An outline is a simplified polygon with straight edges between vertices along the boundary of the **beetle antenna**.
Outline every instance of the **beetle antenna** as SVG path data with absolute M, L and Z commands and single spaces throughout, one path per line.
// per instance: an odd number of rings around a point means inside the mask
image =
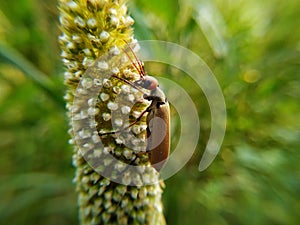
M 142 77 L 141 73 L 142 74 L 143 74 L 141 70 L 140 69 L 136 64 L 125 50 L 123 50 L 124 52 L 127 56 L 135 68 Z
M 141 77 L 145 76 L 145 71 L 143 66 L 138 58 L 134 52 L 132 48 L 129 43 L 125 40 L 124 41 L 128 47 L 134 57 L 134 58 L 136 62 L 135 64 L 127 52 L 125 50 L 126 55 L 130 58 L 131 62 L 133 63 L 135 67 L 138 71 L 141 76 Z M 137 66 L 136 64 L 137 62 Z
M 138 64 L 143 76 L 145 76 L 145 72 L 142 64 L 141 63 L 141 62 L 137 57 L 135 53 L 129 43 L 128 46 L 132 53 L 135 59 Z

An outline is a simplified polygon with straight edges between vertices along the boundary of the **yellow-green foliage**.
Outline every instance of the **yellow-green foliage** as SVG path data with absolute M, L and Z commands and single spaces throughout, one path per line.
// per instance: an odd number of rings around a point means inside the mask
M 299 194 L 300 190 L 300 122 L 299 111 L 300 81 L 299 77 L 300 65 L 299 39 L 300 40 L 299 0 L 235 1 L 230 0 L 196 1 L 153 0 L 149 1 L 131 0 L 128 9 L 135 20 L 134 29 L 135 37 L 139 39 L 154 39 L 175 42 L 190 49 L 203 58 L 215 75 L 221 86 L 226 102 L 228 117 L 226 135 L 220 153 L 209 169 L 199 174 L 197 168 L 210 133 L 211 112 L 204 94 L 186 74 L 171 67 L 155 63 L 145 64 L 148 73 L 155 76 L 163 76 L 180 84 L 190 95 L 199 111 L 201 126 L 199 143 L 192 159 L 173 177 L 165 181 L 167 188 L 163 193 L 164 213 L 168 224 L 177 225 L 193 224 L 210 225 L 264 225 L 268 224 L 287 225 L 298 225 L 300 206 Z M 1 192 L 0 205 L 0 225 L 26 225 L 31 224 L 54 225 L 78 225 L 78 214 L 77 197 L 71 180 L 74 174 L 71 162 L 73 145 L 69 145 L 64 105 L 60 100 L 66 88 L 62 81 L 63 68 L 57 43 L 57 36 L 61 33 L 57 25 L 58 12 L 56 0 L 39 1 L 33 0 L 3 1 L 0 4 L 0 30 L 1 35 L 0 60 L 0 185 Z M 173 129 L 177 122 L 176 113 L 171 107 L 172 125 L 172 143 L 176 144 L 181 129 Z M 54 85 L 57 89 L 47 89 L 43 77 L 38 71 L 42 72 Z M 4 45 L 14 50 L 8 52 Z

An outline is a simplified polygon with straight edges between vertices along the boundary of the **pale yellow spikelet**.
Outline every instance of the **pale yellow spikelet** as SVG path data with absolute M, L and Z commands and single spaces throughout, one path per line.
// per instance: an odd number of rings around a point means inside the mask
M 143 118 L 127 131 L 134 133 L 134 140 L 131 136 L 101 135 L 113 130 L 126 128 L 129 122 L 123 118 L 128 118 L 132 121 L 137 118 L 147 106 L 140 92 L 124 81 L 133 82 L 140 78 L 137 69 L 133 64 L 133 50 L 128 53 L 127 60 L 124 60 L 124 49 L 130 45 L 132 49 L 137 45 L 133 35 L 132 25 L 134 21 L 127 13 L 126 1 L 120 0 L 59 0 L 60 17 L 59 17 L 62 33 L 59 39 L 62 60 L 66 68 L 65 75 L 65 83 L 68 88 L 65 98 L 71 127 L 69 131 L 71 138 L 70 143 L 74 145 L 73 163 L 76 168 L 75 182 L 77 187 L 81 224 L 165 224 L 162 209 L 161 197 L 162 193 L 162 183 L 159 179 L 157 171 L 151 166 L 147 154 L 138 154 L 139 151 L 145 147 L 145 119 Z M 139 165 L 139 169 L 132 172 L 125 166 L 129 164 Z M 126 147 L 131 144 L 134 148 Z

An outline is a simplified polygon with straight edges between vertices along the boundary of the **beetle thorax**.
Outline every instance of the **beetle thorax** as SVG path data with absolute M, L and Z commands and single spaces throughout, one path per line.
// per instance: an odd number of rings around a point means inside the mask
M 152 90 L 151 89 L 150 95 L 153 96 L 153 100 L 159 102 L 164 103 L 166 102 L 166 98 L 165 95 L 161 89 L 157 87 L 156 89 Z
M 149 95 L 145 94 L 144 96 L 144 100 L 145 99 L 149 101 L 152 101 L 151 104 L 154 108 L 155 105 L 158 109 L 160 107 L 158 106 L 165 104 L 167 102 L 166 98 L 164 94 L 161 90 L 162 89 L 157 88 L 153 90 L 152 89 Z M 150 107 L 152 108 L 151 105 Z

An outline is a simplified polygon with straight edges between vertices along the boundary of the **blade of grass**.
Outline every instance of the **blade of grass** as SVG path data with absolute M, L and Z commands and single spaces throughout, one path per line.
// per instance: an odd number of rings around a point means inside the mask
M 208 42 L 212 49 L 216 58 L 222 58 L 226 57 L 228 51 L 228 47 L 225 38 L 227 32 L 226 29 L 226 25 L 223 18 L 221 14 L 215 6 L 211 3 L 207 1 L 208 2 L 199 3 L 194 7 L 195 11 L 193 15 L 194 18 L 198 25 L 202 30 L 207 39 Z
M 18 68 L 31 80 L 40 88 L 46 92 L 51 98 L 51 99 L 62 107 L 64 107 L 64 102 L 62 98 L 62 92 L 52 80 L 45 74 L 39 70 L 20 53 L 16 50 L 13 48 L 2 42 L 0 42 L 0 59 L 1 59 L 10 63 Z

